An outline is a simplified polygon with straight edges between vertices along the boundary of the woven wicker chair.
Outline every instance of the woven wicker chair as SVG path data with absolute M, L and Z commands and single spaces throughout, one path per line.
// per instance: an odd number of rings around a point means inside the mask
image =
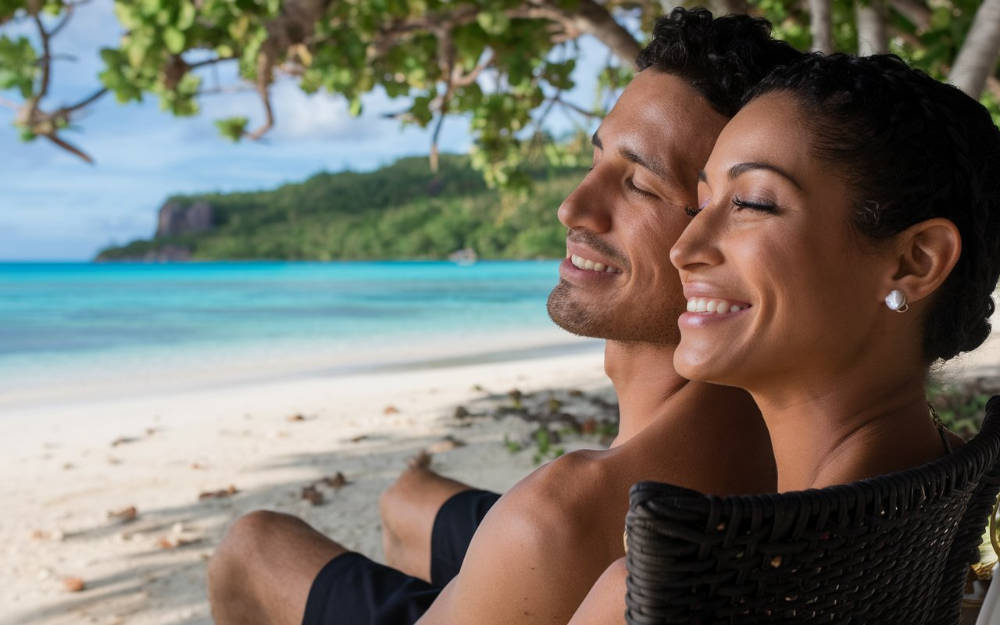
M 978 559 L 977 547 L 1000 485 L 1000 395 L 989 402 L 983 428 L 973 440 L 947 456 L 917 468 L 849 484 L 808 491 L 746 496 L 710 496 L 675 486 L 650 482 L 637 483 L 631 491 L 627 527 L 628 533 L 626 618 L 629 625 L 676 624 L 692 625 L 780 623 L 802 625 L 818 623 L 857 624 L 954 625 L 958 622 L 963 586 L 969 564 Z

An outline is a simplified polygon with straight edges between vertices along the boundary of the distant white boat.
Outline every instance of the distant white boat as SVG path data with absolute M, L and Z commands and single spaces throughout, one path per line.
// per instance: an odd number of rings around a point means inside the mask
M 449 260 L 460 265 L 470 265 L 478 261 L 478 256 L 474 249 L 470 248 L 464 248 L 451 253 L 448 257 Z

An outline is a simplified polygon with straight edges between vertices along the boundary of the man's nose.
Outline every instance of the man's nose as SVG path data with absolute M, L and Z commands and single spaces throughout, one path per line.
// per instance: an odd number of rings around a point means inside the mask
M 611 213 L 610 208 L 612 199 L 603 187 L 598 170 L 594 169 L 562 203 L 559 208 L 557 214 L 561 223 L 569 228 L 585 230 L 597 233 L 608 232 L 611 228 Z

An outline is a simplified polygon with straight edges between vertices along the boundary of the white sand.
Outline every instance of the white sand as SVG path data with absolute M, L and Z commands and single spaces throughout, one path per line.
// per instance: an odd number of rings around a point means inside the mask
M 227 524 L 241 514 L 262 507 L 295 513 L 349 547 L 380 559 L 377 497 L 413 454 L 450 434 L 468 444 L 434 455 L 435 469 L 481 487 L 503 490 L 535 468 L 531 450 L 512 455 L 503 444 L 504 435 L 522 437 L 534 426 L 514 417 L 454 419 L 455 405 L 465 405 L 475 414 L 490 393 L 504 395 L 513 388 L 529 391 L 552 388 L 607 389 L 600 348 L 575 354 L 516 361 L 335 378 L 293 380 L 252 386 L 40 409 L 0 418 L 0 499 L 6 508 L 0 519 L 0 623 L 75 624 L 79 623 L 122 624 L 211 623 L 204 588 L 204 564 Z M 351 483 L 338 491 L 320 485 L 327 502 L 315 507 L 300 498 L 301 488 L 340 470 Z M 231 483 L 241 491 L 228 499 L 198 501 L 200 492 L 227 488 Z M 107 511 L 137 507 L 139 518 L 126 524 L 107 520 Z M 167 550 L 158 545 L 159 539 L 175 540 L 178 535 L 198 542 Z M 68 593 L 61 580 L 79 576 L 87 586 L 83 592 Z M 306 421 L 288 421 L 292 414 L 304 414 Z M 135 439 L 113 445 L 119 438 Z
M 467 405 L 474 414 L 514 387 L 526 391 L 574 388 L 609 392 L 599 349 L 574 354 L 495 363 L 327 378 L 310 378 L 138 398 L 84 402 L 6 412 L 0 419 L 0 576 L 0 624 L 210 624 L 204 585 L 205 562 L 228 523 L 247 511 L 267 507 L 297 514 L 350 548 L 381 558 L 376 498 L 405 465 L 407 457 L 451 434 L 468 444 L 436 455 L 434 467 L 445 474 L 485 488 L 503 490 L 535 468 L 531 450 L 512 455 L 503 444 L 504 436 L 522 437 L 534 427 L 517 418 L 454 419 L 455 405 Z M 1000 375 L 1000 333 L 995 333 L 987 345 L 944 371 L 951 376 Z M 351 483 L 338 491 L 320 485 L 327 502 L 315 507 L 300 497 L 302 487 L 340 471 Z M 108 520 L 107 511 L 137 507 L 138 518 L 129 524 Z M 199 501 L 199 493 L 233 486 L 240 491 L 232 497 Z M 62 584 L 65 577 L 80 577 L 87 587 L 81 592 L 68 592 Z M 179 537 L 196 542 L 165 550 L 158 542 L 175 542 Z M 305 415 L 305 421 L 288 421 L 293 414 Z M 570 449 L 593 443 L 577 442 Z

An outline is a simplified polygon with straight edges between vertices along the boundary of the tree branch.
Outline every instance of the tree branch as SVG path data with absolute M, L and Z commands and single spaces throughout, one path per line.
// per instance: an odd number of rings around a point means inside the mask
M 885 0 L 870 0 L 870 4 L 866 5 L 856 1 L 855 9 L 858 44 L 858 55 L 863 56 L 888 53 L 887 14 Z
M 228 61 L 238 60 L 237 57 L 215 57 L 217 58 L 208 59 L 193 63 L 186 63 L 189 70 L 212 65 L 223 62 Z
M 49 37 L 54 37 L 65 27 L 73 15 L 76 4 L 66 4 L 65 14 L 61 20 L 49 33 Z
M 810 31 L 812 38 L 812 51 L 820 52 L 824 54 L 831 54 L 834 50 L 832 27 L 832 13 L 831 0 L 809 0 L 810 26 Z
M 949 82 L 974 98 L 978 98 L 985 86 L 987 77 L 991 75 L 996 68 L 998 55 L 1000 55 L 1000 0 L 984 0 L 977 10 L 972 24 L 949 74 Z
M 41 70 L 42 72 L 37 93 L 32 96 L 31 112 L 30 117 L 34 116 L 40 102 L 45 96 L 48 90 L 51 74 L 51 56 L 49 36 L 42 23 L 38 13 L 33 13 L 32 18 L 36 25 L 39 35 L 43 50 L 42 63 Z
M 84 108 L 105 95 L 109 90 L 105 87 L 99 89 L 89 96 L 77 103 L 72 105 L 60 108 L 54 115 L 64 114 L 68 114 Z
M 93 164 L 94 162 L 90 156 L 75 146 L 62 139 L 55 133 L 41 135 L 58 146 L 74 154 L 89 164 Z
M 889 0 L 890 6 L 900 14 L 906 18 L 916 26 L 919 31 L 925 31 L 930 27 L 931 11 L 922 3 L 917 0 Z
M 551 0 L 540 0 L 541 7 L 554 11 L 561 16 L 561 21 L 582 33 L 591 35 L 598 39 L 624 63 L 631 67 L 635 68 L 635 61 L 641 49 L 640 45 L 630 33 L 616 21 L 607 9 L 593 0 L 580 0 L 573 11 L 569 11 Z
M 247 139 L 255 141 L 258 140 L 273 128 L 275 120 L 269 90 L 271 82 L 273 67 L 273 61 L 270 55 L 262 51 L 258 58 L 257 78 L 256 87 L 264 108 L 265 114 L 265 120 L 263 124 L 252 132 L 246 134 Z
M 552 98 L 556 102 L 557 102 L 562 106 L 583 116 L 593 119 L 602 119 L 602 115 L 598 113 L 585 109 L 571 102 L 566 101 L 561 98 L 558 93 Z
M 496 57 L 491 52 L 490 56 L 467 73 L 463 74 L 460 67 L 456 66 L 452 78 L 452 83 L 457 87 L 467 86 L 475 82 L 484 69 L 493 65 Z
M 634 67 L 635 60 L 641 48 L 635 38 L 617 22 L 606 8 L 593 0 L 580 0 L 573 10 L 565 9 L 552 0 L 532 0 L 523 6 L 516 7 L 505 11 L 506 17 L 548 20 L 561 25 L 575 38 L 582 34 L 592 34 L 611 50 L 622 62 Z M 401 44 L 418 32 L 426 31 L 437 32 L 443 29 L 450 31 L 456 27 L 475 21 L 480 8 L 473 6 L 462 6 L 455 9 L 393 20 L 379 31 L 368 51 L 369 58 L 378 58 L 394 47 Z

